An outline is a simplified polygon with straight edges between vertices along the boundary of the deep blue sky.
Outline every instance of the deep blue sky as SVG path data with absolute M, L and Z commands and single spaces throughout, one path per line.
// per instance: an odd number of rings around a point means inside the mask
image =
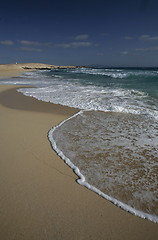
M 0 2 L 0 63 L 27 62 L 39 62 L 63 65 L 81 65 L 102 64 L 106 66 L 158 66 L 158 0 L 95 0 L 65 1 L 61 0 L 29 1 L 13 1 Z

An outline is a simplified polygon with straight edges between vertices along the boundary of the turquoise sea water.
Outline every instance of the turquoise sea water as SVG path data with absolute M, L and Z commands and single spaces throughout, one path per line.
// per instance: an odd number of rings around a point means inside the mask
M 134 68 L 107 69 L 103 68 L 78 68 L 76 69 L 63 69 L 30 73 L 26 74 L 22 77 L 5 80 L 1 80 L 1 83 L 29 84 L 36 86 L 36 88 L 28 88 L 22 89 L 19 91 L 28 96 L 32 96 L 40 100 L 61 104 L 81 109 L 78 114 L 60 124 L 49 132 L 49 138 L 53 147 L 58 153 L 74 170 L 78 174 L 79 178 L 78 182 L 82 184 L 126 210 L 139 216 L 158 222 L 158 68 L 146 68 L 142 69 Z

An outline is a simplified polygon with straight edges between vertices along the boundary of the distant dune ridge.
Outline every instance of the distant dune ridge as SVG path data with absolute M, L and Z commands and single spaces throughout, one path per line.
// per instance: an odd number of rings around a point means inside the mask
M 19 76 L 20 74 L 20 73 L 28 71 L 41 70 L 59 69 L 73 68 L 84 67 L 82 66 L 62 66 L 54 65 L 39 63 L 16 63 L 14 64 L 0 64 L 0 78 L 5 78 L 13 76 Z

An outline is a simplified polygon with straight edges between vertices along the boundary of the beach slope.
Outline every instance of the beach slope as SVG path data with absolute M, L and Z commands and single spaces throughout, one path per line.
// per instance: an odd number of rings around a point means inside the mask
M 154 223 L 134 216 L 122 210 L 99 196 L 93 192 L 76 183 L 76 176 L 72 171 L 56 154 L 52 149 L 47 138 L 47 134 L 50 128 L 77 112 L 78 110 L 39 101 L 30 97 L 27 97 L 16 91 L 17 86 L 6 86 L 0 85 L 0 131 L 1 135 L 0 140 L 0 239 L 7 240 L 20 239 L 43 240 L 50 239 L 79 240 L 84 239 L 103 240 L 107 239 L 118 240 L 128 239 L 129 240 L 137 240 L 158 239 L 158 225 Z

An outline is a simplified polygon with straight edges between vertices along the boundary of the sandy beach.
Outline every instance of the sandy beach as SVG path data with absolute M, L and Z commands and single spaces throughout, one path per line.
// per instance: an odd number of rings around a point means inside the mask
M 49 130 L 60 122 L 76 113 L 79 110 L 36 100 L 30 97 L 26 97 L 15 90 L 21 86 L 0 85 L 0 131 L 1 135 L 0 140 L 0 239 L 7 240 L 36 239 L 63 240 L 93 240 L 97 239 L 102 240 L 106 239 L 117 240 L 127 239 L 132 240 L 137 240 L 158 239 L 158 224 L 140 218 L 128 213 L 102 198 L 93 192 L 76 183 L 77 176 L 73 172 L 57 155 L 52 149 L 47 138 L 47 134 Z M 18 65 L 10 67 L 0 65 L 0 77 L 5 78 L 18 75 L 22 72 L 27 70 Z

